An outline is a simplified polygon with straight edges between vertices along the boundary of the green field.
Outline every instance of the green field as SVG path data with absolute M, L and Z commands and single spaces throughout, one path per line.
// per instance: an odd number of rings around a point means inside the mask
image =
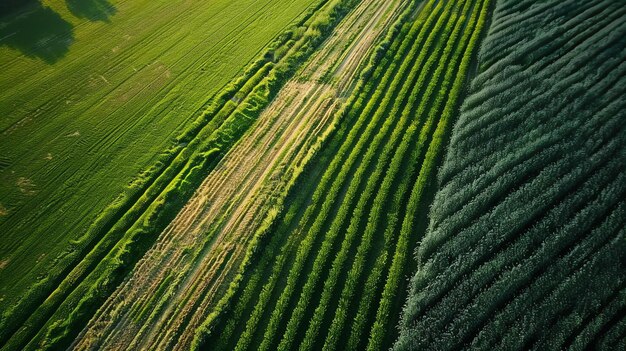
M 620 350 L 626 348 L 626 203 L 626 8 L 622 0 L 206 0 L 24 0 L 0 0 L 0 350 L 431 350 Z
M 430 215 L 429 229 L 417 252 L 418 266 L 412 282 L 397 350 L 427 349 L 454 350 L 460 348 L 510 350 L 621 350 L 625 348 L 626 312 L 626 112 L 626 8 L 621 1 L 568 1 L 562 2 L 507 1 L 498 1 L 490 29 L 480 53 L 479 72 L 463 105 L 439 179 L 439 187 Z
M 247 274 L 231 313 L 225 315 L 206 338 L 204 346 L 226 350 L 258 349 L 262 350 L 319 349 L 360 349 L 379 350 L 390 346 L 395 337 L 394 331 L 405 288 L 403 276 L 411 270 L 410 253 L 419 237 L 421 215 L 428 206 L 430 186 L 444 138 L 471 60 L 473 51 L 488 13 L 489 1 L 454 1 L 425 4 L 412 3 L 387 40 L 388 50 L 372 62 L 369 71 L 361 77 L 360 90 L 348 100 L 337 132 L 320 152 L 320 161 L 301 182 L 298 193 L 285 205 L 285 215 L 267 235 L 271 238 L 254 269 Z
M 306 11 L 314 1 L 290 1 L 287 7 L 283 1 L 150 2 L 96 3 L 55 1 L 25 5 L 17 15 L 3 17 L 1 21 L 0 72 L 0 102 L 2 137 L 0 141 L 1 172 L 0 193 L 2 242 L 0 246 L 1 310 L 15 304 L 32 285 L 48 273 L 50 265 L 58 264 L 60 254 L 66 251 L 70 242 L 83 236 L 94 219 L 144 170 L 163 152 L 175 143 L 174 139 L 202 111 L 210 97 L 242 71 L 264 46 Z M 39 27 L 43 21 L 51 27 Z

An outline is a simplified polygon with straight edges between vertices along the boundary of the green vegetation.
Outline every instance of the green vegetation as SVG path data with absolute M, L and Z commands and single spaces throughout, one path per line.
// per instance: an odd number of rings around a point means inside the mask
M 0 349 L 5 350 L 110 349 L 277 350 L 620 350 L 626 347 L 626 7 L 622 0 L 250 0 L 232 1 L 0 0 Z
M 0 249 L 2 292 L 1 310 L 6 310 L 35 283 L 50 278 L 47 271 L 66 271 L 65 257 L 83 249 L 70 243 L 84 236 L 93 222 L 104 223 L 98 217 L 122 191 L 126 197 L 138 197 L 151 182 L 150 178 L 162 171 L 161 159 L 168 159 L 159 153 L 167 149 L 181 149 L 176 137 L 203 110 L 207 100 L 244 67 L 265 44 L 309 5 L 311 1 L 302 1 L 288 9 L 271 2 L 259 12 L 258 4 L 250 5 L 251 1 L 233 3 L 228 1 L 212 2 L 199 11 L 193 1 L 182 6 L 144 1 L 120 4 L 117 13 L 106 22 L 77 20 L 63 0 L 44 4 L 37 2 L 27 5 L 18 16 L 9 16 L 1 18 L 0 33 L 1 96 L 0 181 L 0 230 L 4 234 Z M 186 34 L 175 24 L 180 20 L 199 35 L 180 40 Z M 275 13 L 272 26 L 260 25 L 264 13 Z M 185 55 L 205 46 L 208 38 L 212 38 L 200 57 Z M 251 13 L 246 22 L 231 20 L 243 13 Z M 237 32 L 224 31 L 224 23 L 236 24 Z M 45 55 L 63 53 L 53 64 Z M 206 21 L 206 17 L 214 15 L 221 21 Z M 215 60 L 224 64 L 206 66 Z M 149 171 L 134 179 L 142 169 Z M 149 44 L 158 39 L 159 45 Z
M 308 349 L 319 348 L 334 349 L 383 348 L 394 340 L 394 325 L 401 306 L 397 302 L 403 289 L 402 277 L 410 271 L 407 255 L 418 238 L 414 228 L 420 210 L 428 206 L 424 193 L 434 172 L 449 120 L 453 118 L 472 53 L 488 13 L 489 1 L 453 1 L 449 2 L 411 2 L 397 24 L 372 57 L 371 68 L 364 71 L 358 88 L 339 113 L 337 126 L 316 157 L 316 161 L 298 181 L 298 192 L 289 196 L 283 210 L 270 228 L 264 249 L 242 275 L 228 303 L 231 308 L 222 309 L 209 322 L 198 346 L 205 344 L 217 349 Z M 382 208 L 395 209 L 385 216 Z
M 403 313 L 400 336 L 394 349 L 439 349 L 572 350 L 595 349 L 616 350 L 624 346 L 626 266 L 626 243 L 624 230 L 626 182 L 625 77 L 626 9 L 620 1 L 582 1 L 544 2 L 499 0 L 496 5 L 492 24 L 480 53 L 478 71 L 451 137 L 451 143 L 439 177 L 439 187 L 431 211 L 428 231 L 417 252 L 418 268 L 411 281 L 408 300 Z

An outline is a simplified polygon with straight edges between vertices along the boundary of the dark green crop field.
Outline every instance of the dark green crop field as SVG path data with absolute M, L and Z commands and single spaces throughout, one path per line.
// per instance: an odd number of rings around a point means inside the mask
M 626 1 L 615 0 L 0 0 L 0 350 L 619 350 L 626 348 Z
M 430 215 L 429 228 L 417 251 L 418 267 L 413 277 L 402 323 L 402 334 L 394 349 L 454 349 L 549 350 L 624 349 L 626 325 L 626 99 L 626 7 L 622 1 L 565 1 L 561 2 L 499 1 L 481 52 L 477 75 L 463 104 L 439 178 L 439 186 Z

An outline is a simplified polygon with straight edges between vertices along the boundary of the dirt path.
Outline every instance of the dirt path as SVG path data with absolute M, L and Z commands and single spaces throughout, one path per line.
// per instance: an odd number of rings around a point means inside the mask
M 105 303 L 72 345 L 77 349 L 188 349 L 195 330 L 211 311 L 217 298 L 226 290 L 244 255 L 249 242 L 255 231 L 260 225 L 268 208 L 283 190 L 294 168 L 301 162 L 317 138 L 328 126 L 334 111 L 340 106 L 341 97 L 349 94 L 360 65 L 365 59 L 375 40 L 398 14 L 404 1 L 365 0 L 336 28 L 334 33 L 295 78 L 289 81 L 247 134 L 233 148 L 207 177 L 190 201 L 160 236 L 157 242 L 139 262 L 126 280 Z M 328 83 L 321 82 L 328 71 L 333 79 Z

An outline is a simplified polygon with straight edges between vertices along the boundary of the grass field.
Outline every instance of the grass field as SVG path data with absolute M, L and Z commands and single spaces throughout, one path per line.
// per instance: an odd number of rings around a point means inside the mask
M 419 265 L 413 278 L 402 324 L 402 335 L 394 349 L 455 349 L 552 350 L 623 349 L 626 326 L 626 238 L 625 234 L 626 154 L 625 106 L 626 82 L 626 8 L 621 1 L 578 1 L 546 2 L 498 0 L 492 24 L 480 53 L 479 72 L 463 105 L 439 179 L 439 187 L 430 215 L 429 229 L 417 252 Z
M 0 88 L 3 92 L 0 102 L 2 137 L 0 143 L 2 159 L 0 188 L 2 212 L 0 227 L 4 234 L 0 254 L 3 268 L 0 272 L 3 289 L 2 305 L 7 306 L 42 273 L 42 267 L 49 265 L 71 240 L 80 237 L 95 218 L 160 152 L 168 148 L 185 123 L 190 121 L 213 94 L 240 71 L 276 35 L 313 2 L 302 0 L 288 6 L 276 1 L 213 1 L 198 9 L 196 2 L 129 1 L 109 4 L 111 10 L 94 16 L 70 8 L 62 1 L 28 6 L 17 19 L 4 18 L 1 37 L 10 36 L 0 42 Z M 55 32 L 21 34 L 22 26 L 33 32 L 41 19 L 53 21 Z M 185 28 L 176 25 L 181 21 L 187 22 Z
M 0 344 L 1 350 L 460 350 L 620 350 L 626 348 L 626 237 L 624 232 L 626 181 L 626 8 L 621 0 L 564 1 L 500 0 L 136 0 L 6 0 L 0 3 Z
M 206 103 L 208 98 L 242 70 L 268 42 L 314 1 L 295 1 L 287 7 L 281 2 L 269 1 L 213 1 L 199 9 L 196 2 L 129 1 L 109 4 L 110 11 L 91 16 L 88 7 L 81 12 L 60 1 L 28 6 L 17 19 L 4 18 L 1 37 L 10 36 L 0 42 L 0 88 L 3 92 L 0 101 L 2 137 L 0 143 L 2 159 L 0 188 L 2 212 L 0 230 L 4 233 L 0 254 L 3 268 L 0 272 L 3 289 L 2 307 L 9 304 L 42 273 L 42 267 L 49 265 L 71 240 L 80 237 L 95 218 L 158 154 L 170 146 L 174 138 Z M 21 30 L 35 31 L 40 20 L 52 21 L 54 31 L 22 34 Z M 184 29 L 176 24 L 181 21 L 187 22 Z

